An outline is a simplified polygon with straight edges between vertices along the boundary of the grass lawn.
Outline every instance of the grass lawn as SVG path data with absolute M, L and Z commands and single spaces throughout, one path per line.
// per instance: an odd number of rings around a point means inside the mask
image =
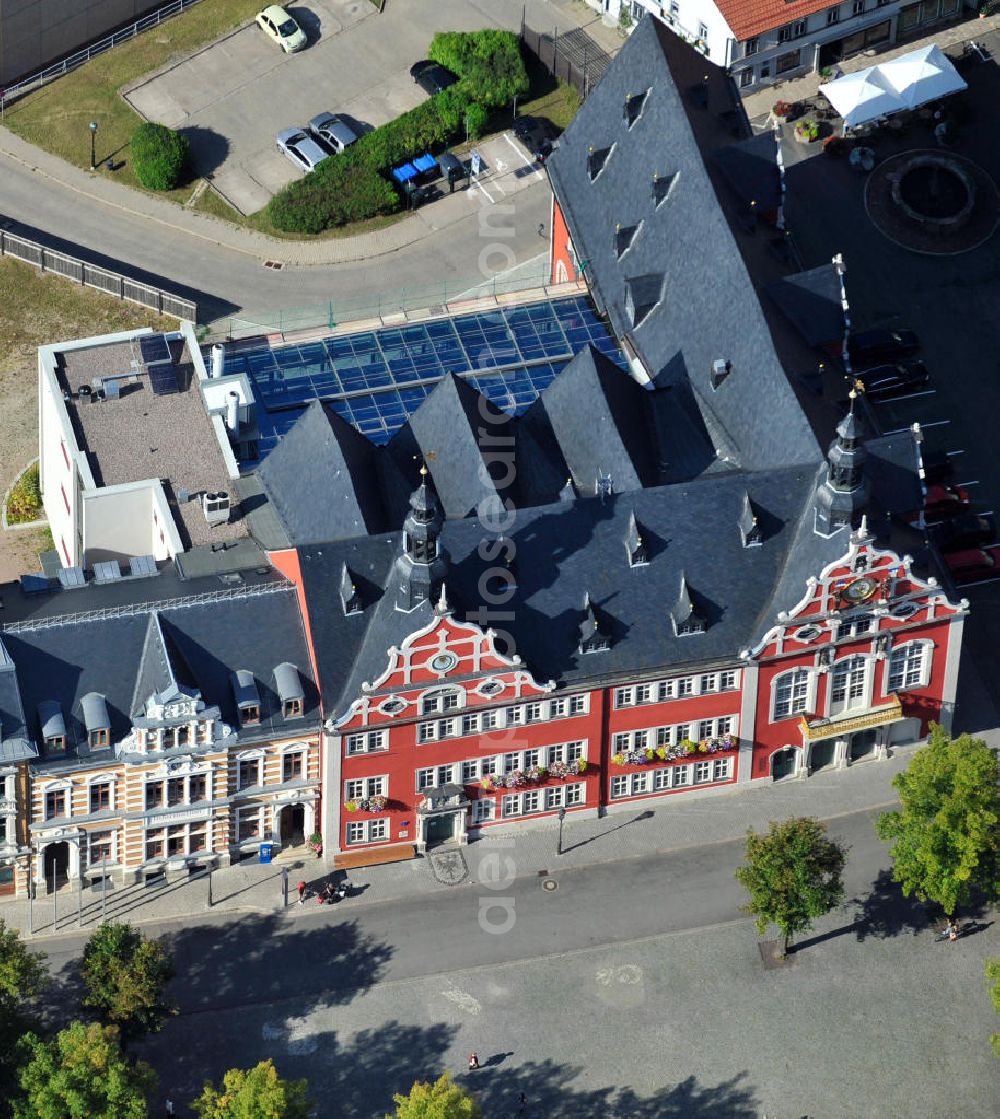
M 39 271 L 10 257 L 0 257 L 0 449 L 0 497 L 38 452 L 37 433 L 37 345 L 145 326 L 176 330 L 176 320 L 157 316 L 154 312 Z M 23 573 L 38 570 L 37 552 L 52 547 L 47 529 L 0 533 L 0 583 Z
M 167 64 L 172 58 L 192 51 L 255 16 L 262 6 L 261 0 L 204 0 L 181 14 L 115 48 L 13 104 L 5 112 L 5 124 L 23 139 L 81 168 L 90 168 L 90 136 L 88 125 L 91 120 L 99 122 L 96 149 L 98 162 L 112 157 L 116 164 L 125 164 L 112 173 L 102 169 L 98 172 L 142 190 L 132 169 L 128 146 L 132 131 L 142 121 L 120 95 L 118 89 Z M 192 183 L 174 191 L 154 193 L 182 203 L 191 197 Z

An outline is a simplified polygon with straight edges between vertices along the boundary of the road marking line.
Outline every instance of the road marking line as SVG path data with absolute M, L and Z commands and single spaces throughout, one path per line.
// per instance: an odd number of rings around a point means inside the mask
M 533 174 L 539 178 L 544 177 L 540 167 L 536 167 L 534 161 L 528 159 L 512 139 L 509 132 L 506 132 L 505 138 L 514 151 L 518 154 L 525 166 L 533 169 Z

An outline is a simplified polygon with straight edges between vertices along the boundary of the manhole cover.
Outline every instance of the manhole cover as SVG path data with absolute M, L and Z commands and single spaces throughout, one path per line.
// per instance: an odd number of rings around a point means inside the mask
M 547 879 L 542 882 L 542 888 L 548 892 L 555 891 L 558 887 L 558 883 L 552 879 Z
M 272 270 L 279 271 L 283 269 L 283 261 L 265 260 L 263 266 Z

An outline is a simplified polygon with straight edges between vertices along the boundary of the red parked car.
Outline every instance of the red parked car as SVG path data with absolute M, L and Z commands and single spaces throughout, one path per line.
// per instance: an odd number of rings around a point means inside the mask
M 997 574 L 997 558 L 994 551 L 987 551 L 980 548 L 944 554 L 943 558 L 955 582 L 961 584 L 991 578 Z
M 968 491 L 960 486 L 943 484 L 928 486 L 923 509 L 924 517 L 928 522 L 942 520 L 959 515 L 967 510 L 970 504 L 970 497 Z

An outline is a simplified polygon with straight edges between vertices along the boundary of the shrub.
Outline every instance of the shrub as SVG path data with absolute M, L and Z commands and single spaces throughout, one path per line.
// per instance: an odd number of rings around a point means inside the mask
M 316 171 L 291 184 L 272 198 L 268 206 L 269 217 L 275 226 L 283 231 L 316 234 L 327 228 L 394 212 L 399 206 L 399 198 L 390 183 L 360 160 L 346 154 L 325 160 Z
M 148 122 L 140 125 L 133 132 L 130 144 L 133 167 L 141 184 L 149 190 L 169 190 L 179 186 L 188 160 L 189 145 L 186 137 L 160 124 Z
M 468 107 L 465 117 L 467 131 L 470 138 L 475 139 L 479 138 L 482 134 L 485 128 L 487 121 L 487 111 L 481 104 L 473 103 Z
M 433 37 L 428 52 L 428 57 L 454 72 L 460 79 L 469 100 L 474 96 L 476 101 L 487 108 L 498 107 L 527 92 L 529 87 L 527 72 L 521 55 L 519 39 L 514 32 L 499 30 L 483 30 L 476 32 L 439 32 Z
M 6 513 L 8 522 L 12 524 L 24 523 L 39 519 L 43 516 L 39 477 L 39 466 L 36 462 L 24 472 L 13 487 L 8 498 Z

